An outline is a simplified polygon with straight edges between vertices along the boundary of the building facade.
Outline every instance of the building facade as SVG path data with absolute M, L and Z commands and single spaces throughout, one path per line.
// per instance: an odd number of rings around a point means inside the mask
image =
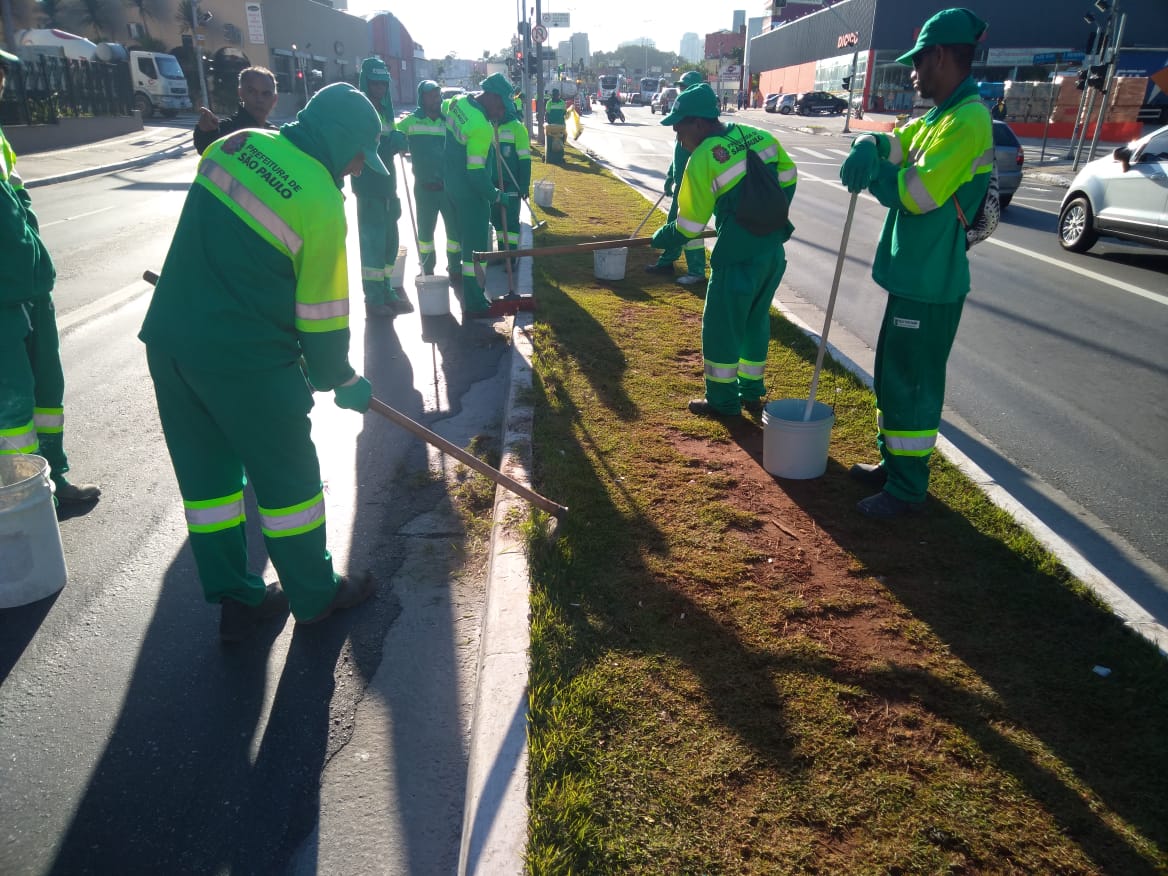
M 696 63 L 702 60 L 703 56 L 703 44 L 701 38 L 695 33 L 689 32 L 684 34 L 681 40 L 679 51 L 679 55 L 686 61 L 692 63 Z
M 846 92 L 842 80 L 856 68 L 855 93 L 862 95 L 864 108 L 879 112 L 911 112 L 914 99 L 907 68 L 896 63 L 896 58 L 912 47 L 921 24 L 940 8 L 936 0 L 845 0 L 785 23 L 750 40 L 750 64 L 762 93 L 814 90 Z M 1083 19 L 1089 11 L 1098 19 L 1103 17 L 1088 0 L 1028 0 L 1022 15 L 1017 0 L 982 0 L 973 7 L 990 25 L 975 55 L 973 75 L 979 82 L 1046 81 L 1053 75 L 1077 67 L 1078 62 L 1061 60 L 1066 53 L 1083 53 L 1091 27 Z M 1120 0 L 1120 11 L 1126 15 L 1122 47 L 1158 58 L 1168 44 L 1168 2 L 1164 0 Z

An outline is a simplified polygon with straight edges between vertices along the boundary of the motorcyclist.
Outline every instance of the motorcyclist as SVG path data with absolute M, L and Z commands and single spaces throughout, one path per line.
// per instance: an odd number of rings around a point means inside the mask
M 614 90 L 606 101 L 605 104 L 608 120 L 611 122 L 618 118 L 624 123 L 625 119 L 618 94 Z

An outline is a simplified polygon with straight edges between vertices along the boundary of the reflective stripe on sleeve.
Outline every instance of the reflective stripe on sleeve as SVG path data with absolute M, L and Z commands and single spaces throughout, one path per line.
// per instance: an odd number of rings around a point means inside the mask
M 419 134 L 431 136 L 445 136 L 446 128 L 443 124 L 425 124 L 415 123 L 409 129 L 409 135 Z
M 917 167 L 910 167 L 905 172 L 903 178 L 904 195 L 910 203 L 908 205 L 915 208 L 915 212 L 922 214 L 935 209 L 939 206 L 925 186 Z
M 768 162 L 778 157 L 778 147 L 774 145 L 758 152 L 758 156 L 765 162 Z
M 711 182 L 711 190 L 716 197 L 723 188 L 728 188 L 730 184 L 745 174 L 745 160 L 741 160 L 730 166 L 715 177 Z
M 193 533 L 210 533 L 229 529 L 243 523 L 245 519 L 245 508 L 242 490 L 230 495 L 213 499 L 192 501 L 183 501 L 188 530 Z
M 292 228 L 243 184 L 214 161 L 204 161 L 199 165 L 198 173 L 214 186 L 229 200 L 282 243 L 291 255 L 295 256 L 302 247 L 302 239 Z
M 348 316 L 350 311 L 349 300 L 347 298 L 312 304 L 299 302 L 295 303 L 295 315 L 298 322 L 316 322 L 335 319 Z
M 708 360 L 704 360 L 704 373 L 707 380 L 718 383 L 733 383 L 737 381 L 738 364 L 715 363 Z
M 778 179 L 781 185 L 785 185 L 789 183 L 794 182 L 797 178 L 797 168 L 791 167 L 792 168 L 778 171 Z
M 259 508 L 262 532 L 266 536 L 272 538 L 290 537 L 310 531 L 322 525 L 325 520 L 325 507 L 322 491 L 312 498 L 296 505 L 275 509 Z
M 33 420 L 37 432 L 43 434 L 55 434 L 62 433 L 64 421 L 63 408 L 44 408 L 34 407 L 34 416 Z
M 995 158 L 993 147 L 990 147 L 974 160 L 971 167 L 971 173 L 976 175 L 979 169 L 983 167 L 993 167 Z
M 678 228 L 691 233 L 693 235 L 699 234 L 705 227 L 705 225 L 679 216 L 676 220 L 676 224 Z
M 904 156 L 904 150 L 902 144 L 896 136 L 891 136 L 886 138 L 889 144 L 890 150 L 889 155 L 887 160 L 891 163 L 898 166 L 903 162 Z
M 39 441 L 34 422 L 30 420 L 26 423 L 16 427 L 4 429 L 0 429 L 0 454 L 33 453 L 39 449 Z

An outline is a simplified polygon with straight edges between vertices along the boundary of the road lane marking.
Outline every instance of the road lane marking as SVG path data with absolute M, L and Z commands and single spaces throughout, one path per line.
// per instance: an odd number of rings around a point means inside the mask
M 58 315 L 56 322 L 58 333 L 63 333 L 75 326 L 99 315 L 116 308 L 149 291 L 152 287 L 142 279 L 132 283 L 123 288 L 73 310 L 64 315 Z
M 39 227 L 43 229 L 59 224 L 85 218 L 105 212 L 114 209 L 116 205 L 113 205 L 62 219 L 41 223 Z
M 1126 282 L 1109 277 L 1103 274 L 1060 261 L 1054 258 L 998 239 L 994 237 L 989 237 L 987 242 L 1056 267 L 1070 271 L 1095 282 L 1107 285 L 1130 293 L 1162 305 L 1168 306 L 1168 296 L 1155 293 Z
M 824 153 L 805 146 L 793 146 L 792 148 L 808 154 L 814 157 L 826 160 L 830 160 L 831 156 Z
M 833 148 L 828 148 L 827 151 L 845 158 L 850 155 L 850 151 Z

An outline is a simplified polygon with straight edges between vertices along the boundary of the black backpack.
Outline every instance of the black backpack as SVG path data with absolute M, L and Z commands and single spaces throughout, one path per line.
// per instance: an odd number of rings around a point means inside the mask
M 739 196 L 735 217 L 739 225 L 752 234 L 762 237 L 787 228 L 789 224 L 789 201 L 776 175 L 770 172 L 762 158 L 747 145 L 745 135 L 739 130 L 746 155 L 746 174 L 738 186 Z

